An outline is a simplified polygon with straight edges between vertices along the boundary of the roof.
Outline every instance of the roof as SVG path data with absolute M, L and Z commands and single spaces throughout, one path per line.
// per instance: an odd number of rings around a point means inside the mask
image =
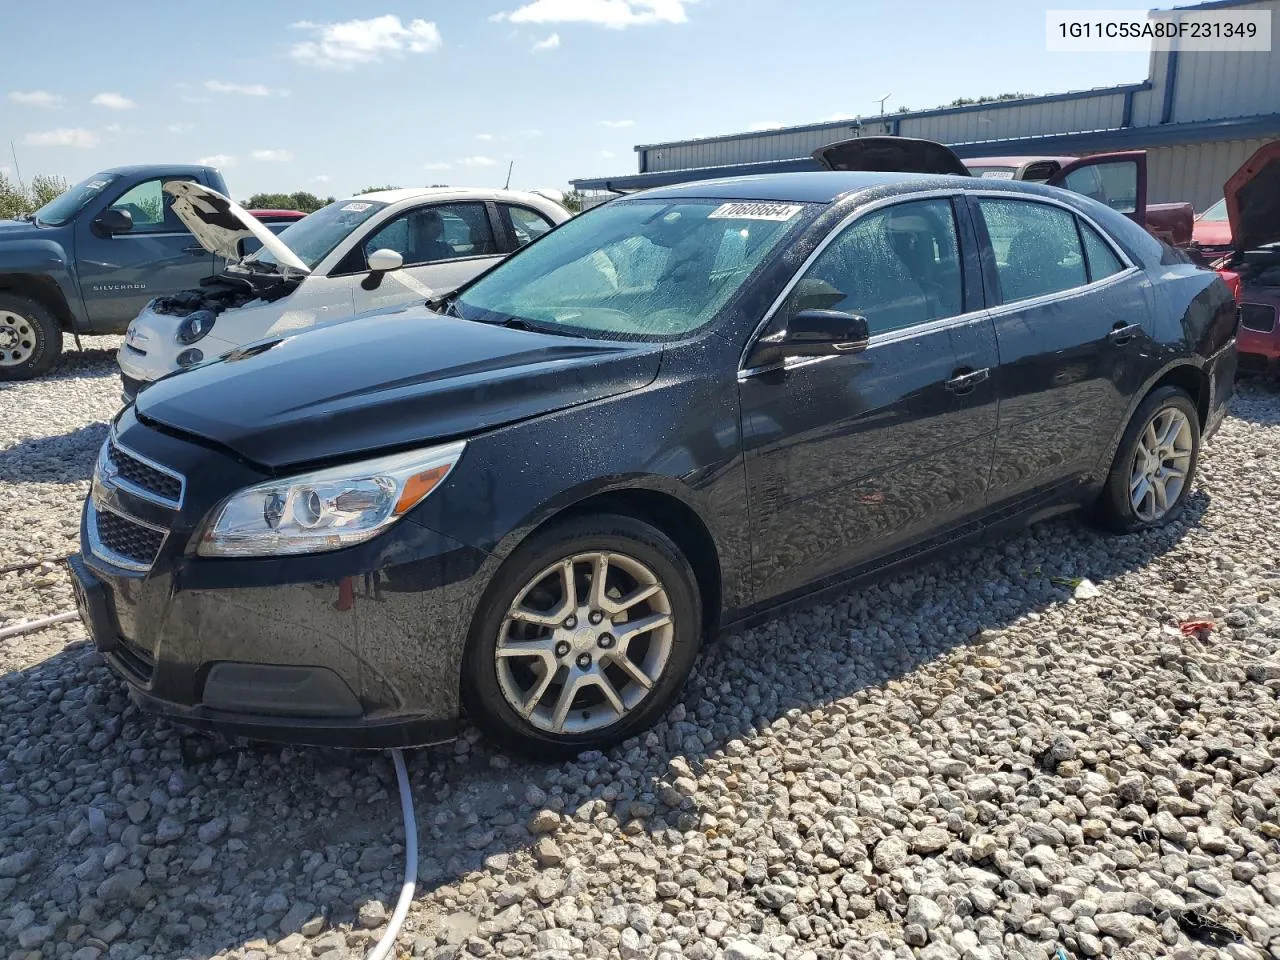
M 117 166 L 101 171 L 102 173 L 125 176 L 153 174 L 161 171 L 179 176 L 190 175 L 194 176 L 217 168 L 209 165 L 191 164 L 180 164 L 152 163 L 150 164 L 138 164 Z
M 658 199 L 688 197 L 741 200 L 826 203 L 852 192 L 897 184 L 953 180 L 971 186 L 974 181 L 970 178 L 950 177 L 922 174 L 871 172 L 838 172 L 821 171 L 769 174 L 684 183 L 647 191 L 645 197 Z
M 522 199 L 527 201 L 531 196 L 546 200 L 543 196 L 520 191 L 506 190 L 495 188 L 446 187 L 435 187 L 431 188 L 402 188 L 378 191 L 358 195 L 347 199 L 367 200 L 391 204 L 430 197 L 445 199 Z

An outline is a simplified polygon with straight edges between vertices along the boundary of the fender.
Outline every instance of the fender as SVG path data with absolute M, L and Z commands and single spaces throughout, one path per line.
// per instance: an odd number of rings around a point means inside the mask
M 32 237 L 23 239 L 7 240 L 0 244 L 0 287 L 6 286 L 6 278 L 13 274 L 26 274 L 45 278 L 54 284 L 62 298 L 71 321 L 71 333 L 87 332 L 88 320 L 77 278 L 71 265 L 71 258 L 63 245 L 53 240 Z

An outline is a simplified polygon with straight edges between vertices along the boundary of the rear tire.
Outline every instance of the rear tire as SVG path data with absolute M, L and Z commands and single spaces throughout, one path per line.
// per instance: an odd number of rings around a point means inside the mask
M 56 317 L 42 304 L 28 297 L 8 292 L 0 292 L 0 381 L 17 381 L 31 379 L 47 372 L 57 363 L 62 351 L 62 332 Z
M 626 515 L 603 514 L 572 519 L 533 534 L 498 570 L 475 615 L 463 661 L 461 687 L 463 703 L 472 721 L 502 748 L 538 759 L 569 759 L 586 750 L 607 748 L 651 726 L 672 704 L 691 671 L 701 641 L 701 600 L 694 571 L 680 550 L 663 532 Z M 604 589 L 598 593 L 595 584 L 602 568 Z M 572 597 L 564 584 L 572 582 Z
M 1097 518 L 1102 527 L 1118 533 L 1129 533 L 1163 526 L 1178 518 L 1183 511 L 1194 482 L 1200 448 L 1200 426 L 1198 410 L 1189 395 L 1177 387 L 1165 386 L 1152 391 L 1137 408 L 1121 440 L 1098 503 Z

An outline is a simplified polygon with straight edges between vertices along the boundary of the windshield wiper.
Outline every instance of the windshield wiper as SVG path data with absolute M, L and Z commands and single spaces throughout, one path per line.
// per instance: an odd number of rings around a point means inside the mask
M 557 325 L 551 324 L 538 324 L 520 317 L 511 316 L 500 321 L 502 326 L 513 329 L 581 339 L 585 337 L 581 334 L 567 331 Z

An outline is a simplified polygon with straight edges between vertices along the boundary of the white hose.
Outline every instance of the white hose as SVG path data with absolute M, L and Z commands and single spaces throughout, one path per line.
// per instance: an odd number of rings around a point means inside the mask
M 79 614 L 75 611 L 69 611 L 31 621 L 21 622 L 12 626 L 0 629 L 0 640 L 42 629 L 49 626 L 79 618 Z
M 415 891 L 418 861 L 416 821 L 408 777 L 400 749 L 392 749 L 392 755 L 399 786 L 404 826 L 406 857 L 404 881 L 399 899 L 386 931 L 366 960 L 385 960 L 393 948 L 405 919 Z

